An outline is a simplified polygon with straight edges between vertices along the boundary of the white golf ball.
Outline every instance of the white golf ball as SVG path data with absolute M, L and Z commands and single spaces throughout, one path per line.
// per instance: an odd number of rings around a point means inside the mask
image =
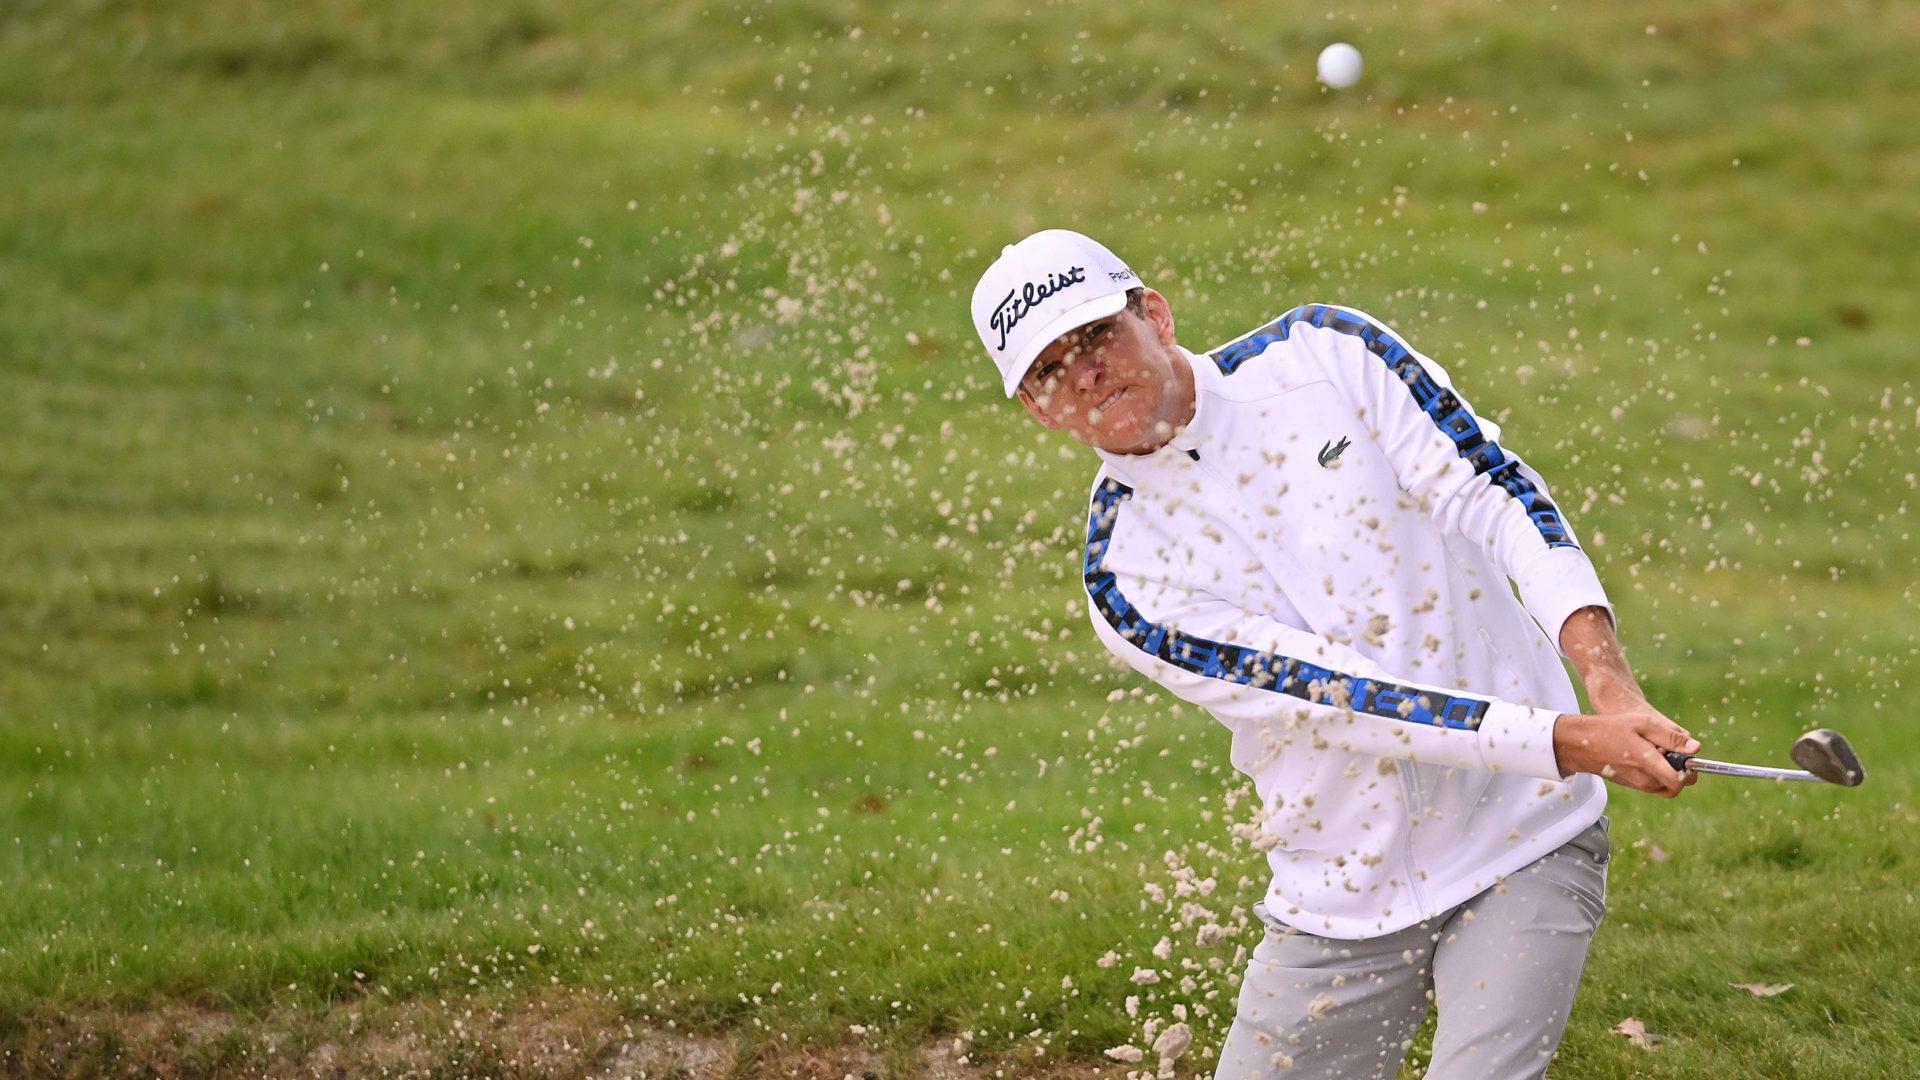
M 1320 81 L 1330 87 L 1337 89 L 1345 88 L 1355 83 L 1361 75 L 1363 67 L 1361 54 L 1355 46 L 1342 42 L 1329 45 L 1318 56 L 1317 71 Z

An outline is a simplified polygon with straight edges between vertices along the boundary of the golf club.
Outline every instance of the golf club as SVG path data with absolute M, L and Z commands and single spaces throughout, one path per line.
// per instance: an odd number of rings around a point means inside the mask
M 1708 760 L 1670 751 L 1664 753 L 1669 764 L 1677 770 L 1691 769 L 1697 772 L 1749 778 L 1831 783 L 1848 787 L 1860 786 L 1864 779 L 1864 770 L 1856 754 L 1843 735 L 1830 729 L 1817 729 L 1801 736 L 1791 747 L 1790 756 L 1803 770 L 1772 768 Z

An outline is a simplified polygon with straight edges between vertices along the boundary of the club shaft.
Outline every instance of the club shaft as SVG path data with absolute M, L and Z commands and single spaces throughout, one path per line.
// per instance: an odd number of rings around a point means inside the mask
M 1698 772 L 1756 779 L 1769 779 L 1787 781 L 1822 782 L 1820 778 L 1809 771 L 1764 767 L 1696 758 L 1688 759 L 1686 766 Z

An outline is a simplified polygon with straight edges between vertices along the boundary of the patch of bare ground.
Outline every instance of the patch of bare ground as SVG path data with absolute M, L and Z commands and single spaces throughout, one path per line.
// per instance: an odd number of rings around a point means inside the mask
M 1127 1071 L 1105 1062 L 1062 1061 L 1018 1050 L 976 1059 L 949 1038 L 916 1048 L 884 1051 L 861 1042 L 818 1047 L 740 1033 L 694 1033 L 635 1021 L 609 996 L 559 992 L 507 1003 L 424 1000 L 387 1004 L 366 997 L 321 1008 L 288 1008 L 249 1013 L 176 1005 L 132 1011 L 103 1009 L 0 1017 L 0 1078 L 28 1080 L 93 1077 L 174 1080 L 209 1078 L 456 1080 L 1001 1080 L 1119 1080 Z

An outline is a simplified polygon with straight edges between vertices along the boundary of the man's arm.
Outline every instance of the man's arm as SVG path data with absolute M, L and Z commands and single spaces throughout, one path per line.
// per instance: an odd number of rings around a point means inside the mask
M 1436 528 L 1480 550 L 1492 565 L 1517 584 L 1523 607 L 1554 640 L 1572 612 L 1608 601 L 1590 559 L 1578 545 L 1573 530 L 1550 497 L 1545 480 L 1502 442 L 1499 424 L 1477 413 L 1455 387 L 1443 366 L 1418 351 L 1383 324 L 1354 309 L 1315 307 L 1305 324 L 1294 326 L 1293 338 L 1315 358 L 1336 389 L 1362 411 L 1373 428 L 1373 440 L 1392 467 L 1399 486 L 1421 505 Z
M 1552 748 L 1560 773 L 1589 772 L 1644 791 L 1673 797 L 1697 777 L 1672 770 L 1660 751 L 1698 749 L 1689 734 L 1646 703 L 1617 642 L 1598 576 L 1549 496 L 1543 479 L 1500 443 L 1499 425 L 1473 412 L 1440 365 L 1416 351 L 1384 325 L 1352 309 L 1316 308 L 1293 333 L 1323 361 L 1323 370 L 1376 425 L 1375 441 L 1392 464 L 1402 488 L 1421 501 L 1437 528 L 1478 545 L 1492 563 L 1518 584 L 1522 604 L 1580 670 L 1597 715 L 1562 714 L 1552 724 Z
M 1577 611 L 1561 626 L 1560 647 L 1577 668 L 1596 714 L 1563 714 L 1554 726 L 1554 750 L 1563 771 L 1593 773 L 1637 789 L 1671 798 L 1697 780 L 1697 774 L 1676 772 L 1663 758 L 1663 750 L 1697 753 L 1700 745 L 1690 734 L 1651 706 L 1637 683 L 1616 636 L 1611 618 L 1606 609 L 1589 605 Z
M 1088 579 L 1094 629 L 1104 644 L 1136 670 L 1184 700 L 1203 708 L 1229 726 L 1256 725 L 1266 754 L 1277 756 L 1295 747 L 1347 752 L 1557 780 L 1565 778 L 1552 742 L 1561 713 L 1461 690 L 1425 685 L 1394 675 L 1351 647 L 1189 587 L 1106 568 L 1103 561 Z

